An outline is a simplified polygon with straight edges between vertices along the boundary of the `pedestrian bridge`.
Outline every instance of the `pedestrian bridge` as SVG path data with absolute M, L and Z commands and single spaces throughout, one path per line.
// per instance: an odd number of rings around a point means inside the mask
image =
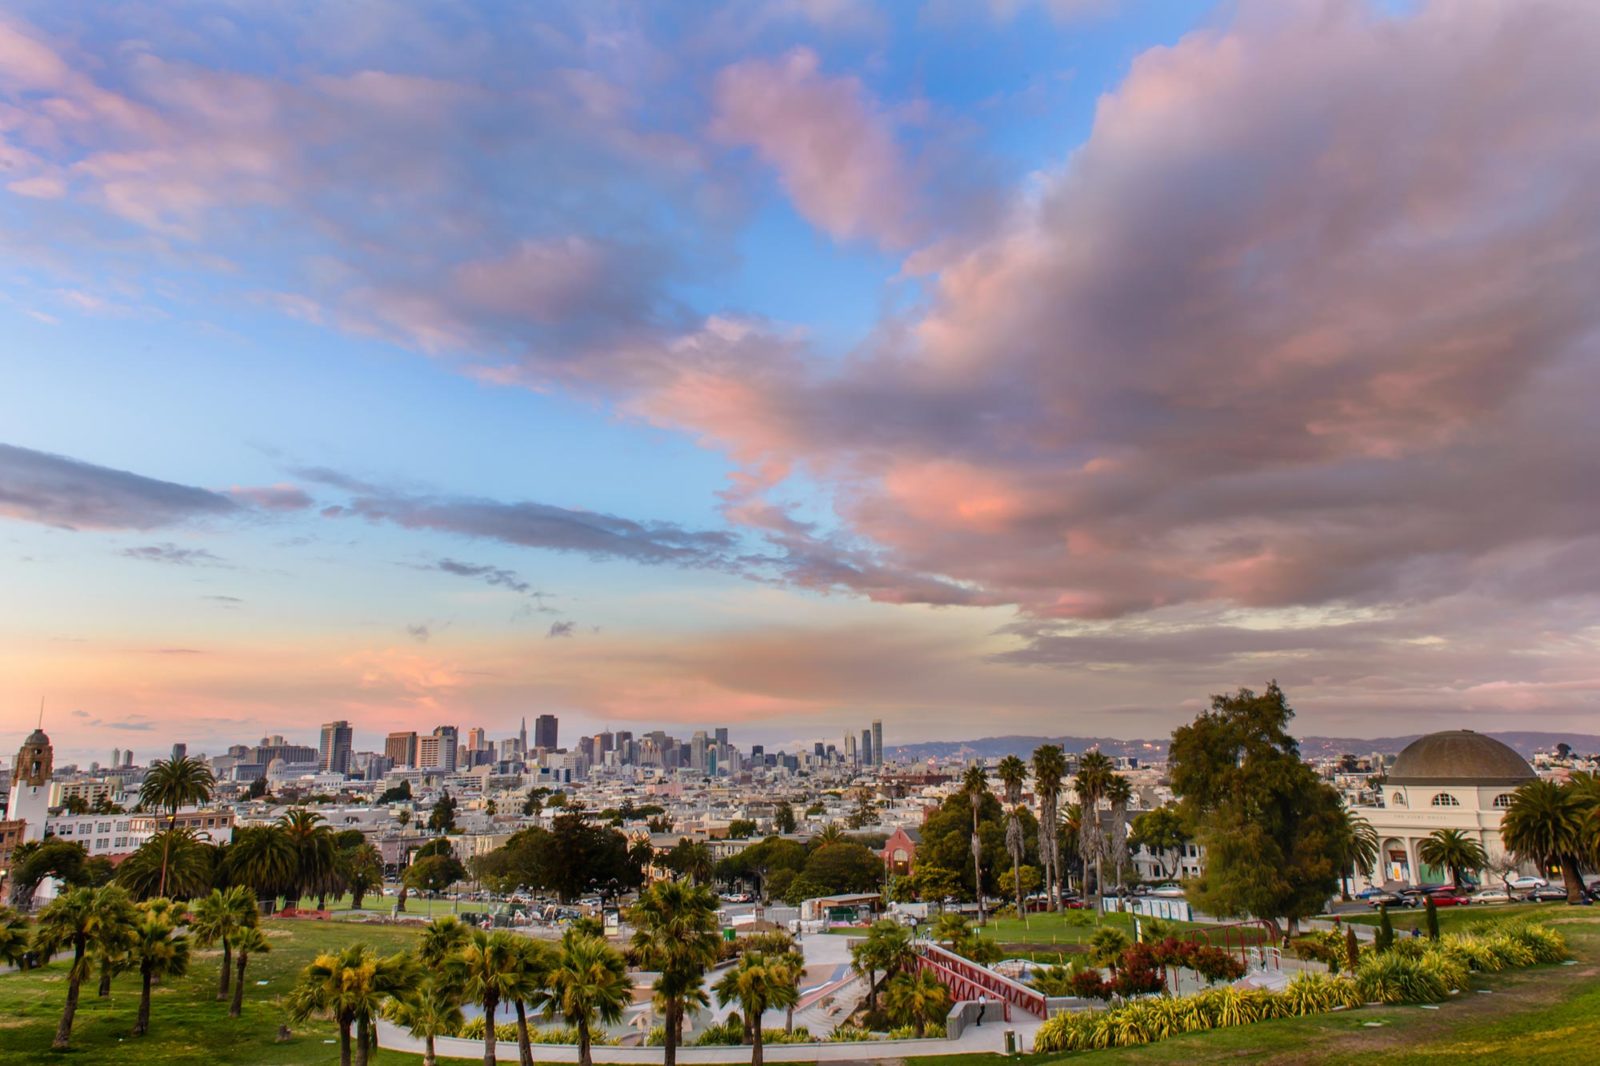
M 924 942 L 917 945 L 917 968 L 931 971 L 947 987 L 956 1001 L 975 1001 L 984 998 L 1002 1003 L 1005 1021 L 1011 1021 L 1013 1007 L 1040 1020 L 1048 1016 L 1047 999 L 1041 992 L 963 957 L 936 944 Z

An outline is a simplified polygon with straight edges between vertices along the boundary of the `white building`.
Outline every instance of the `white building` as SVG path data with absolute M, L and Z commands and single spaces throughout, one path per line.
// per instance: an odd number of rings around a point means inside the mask
M 1437 829 L 1460 830 L 1481 844 L 1492 863 L 1507 853 L 1500 834 L 1500 822 L 1516 788 L 1538 776 L 1525 759 L 1505 744 L 1470 730 L 1455 730 L 1425 735 L 1401 750 L 1382 788 L 1383 806 L 1354 807 L 1353 812 L 1366 819 L 1377 832 L 1380 843 L 1379 869 L 1374 880 L 1407 883 L 1438 883 L 1449 879 L 1449 873 L 1422 865 L 1417 852 L 1419 844 Z

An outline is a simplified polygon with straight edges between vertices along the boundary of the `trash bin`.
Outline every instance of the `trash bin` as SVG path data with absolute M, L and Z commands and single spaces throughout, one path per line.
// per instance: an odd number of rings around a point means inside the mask
M 1013 1056 L 1018 1053 L 1016 1031 L 1008 1029 L 1004 1031 L 1004 1053 L 1009 1056 Z

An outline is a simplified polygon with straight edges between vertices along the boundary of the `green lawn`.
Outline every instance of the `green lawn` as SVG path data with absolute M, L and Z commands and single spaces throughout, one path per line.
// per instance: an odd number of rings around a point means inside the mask
M 72 1051 L 63 1055 L 49 1050 L 66 995 L 65 966 L 61 961 L 32 972 L 0 975 L 0 1061 L 8 1066 L 41 1063 L 193 1064 L 255 1066 L 315 1066 L 338 1061 L 335 1028 L 331 1023 L 315 1022 L 295 1026 L 292 1040 L 276 1044 L 277 1029 L 286 1019 L 276 1000 L 291 986 L 295 976 L 318 952 L 361 940 L 385 954 L 409 947 L 417 936 L 417 927 L 372 926 L 336 921 L 269 920 L 263 923 L 274 951 L 250 958 L 242 1018 L 227 1018 L 227 1004 L 214 1001 L 221 952 L 195 952 L 190 973 L 153 991 L 150 1034 L 140 1039 L 129 1038 L 138 1004 L 138 974 L 125 974 L 115 979 L 109 1000 L 97 998 L 97 980 L 84 984 L 74 1028 Z

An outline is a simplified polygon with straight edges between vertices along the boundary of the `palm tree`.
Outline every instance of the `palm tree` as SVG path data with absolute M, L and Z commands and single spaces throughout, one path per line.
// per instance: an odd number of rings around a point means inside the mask
M 453 915 L 445 915 L 435 919 L 421 931 L 417 953 L 420 961 L 429 971 L 437 971 L 449 957 L 455 954 L 465 946 L 469 938 L 470 928 Z
M 815 836 L 815 841 L 819 848 L 844 842 L 848 839 L 843 828 L 835 822 L 830 822 Z
M 1034 752 L 1031 761 L 1035 790 L 1039 803 L 1038 844 L 1047 897 L 1058 910 L 1062 903 L 1062 875 L 1057 836 L 1057 807 L 1067 764 L 1064 753 L 1058 745 L 1040 745 Z
M 714 989 L 723 1006 L 737 1001 L 752 1043 L 752 1066 L 763 1066 L 763 1047 L 762 1017 L 767 1009 L 783 1008 L 798 994 L 795 985 L 796 976 L 787 962 L 781 958 L 775 958 L 758 951 L 747 951 L 736 966 L 725 974 Z
M 623 957 L 607 945 L 601 937 L 569 933 L 563 940 L 561 949 L 546 978 L 546 987 L 540 998 L 546 1018 L 559 1016 L 578 1030 L 578 1062 L 583 1066 L 592 1066 L 591 1047 L 591 1027 L 598 1021 L 611 1025 L 619 1021 L 632 992 Z
M 404 993 L 414 985 L 418 977 L 416 963 L 403 953 L 379 959 L 366 944 L 356 943 L 339 952 L 319 954 L 304 970 L 289 996 L 289 1013 L 294 1020 L 302 1021 L 314 1015 L 332 1019 L 339 1026 L 340 1066 L 352 1066 L 352 1028 L 355 1032 L 354 1066 L 366 1066 L 370 1044 L 369 1033 L 372 1020 L 390 996 Z
M 381 895 L 383 876 L 383 864 L 381 854 L 375 845 L 367 841 L 342 851 L 340 856 L 343 879 L 352 895 L 352 911 L 361 909 L 365 895 L 375 890 Z
M 162 830 L 151 837 L 117 867 L 115 877 L 136 899 L 163 898 L 190 898 L 203 893 L 213 884 L 215 847 L 199 838 L 189 829 Z
M 1074 784 L 1081 810 L 1079 849 L 1084 863 L 1086 879 L 1088 868 L 1092 865 L 1095 871 L 1096 911 L 1103 893 L 1103 861 L 1106 849 L 1104 822 L 1099 806 L 1114 775 L 1112 760 L 1101 751 L 1085 752 L 1080 761 Z
M 236 885 L 226 890 L 216 889 L 196 904 L 190 928 L 198 946 L 204 948 L 218 942 L 222 947 L 222 962 L 216 999 L 220 1001 L 228 997 L 232 965 L 231 954 L 232 941 L 243 929 L 255 927 L 258 919 L 256 903 L 249 888 L 243 885 Z
M 106 886 L 99 889 L 75 888 L 53 900 L 40 913 L 33 946 L 41 958 L 47 959 L 70 946 L 73 952 L 73 959 L 68 972 L 68 987 L 66 1003 L 52 1046 L 58 1051 L 68 1048 L 82 982 L 90 972 L 89 948 L 108 928 L 133 926 L 138 915 L 125 890 L 118 886 Z
M 533 1066 L 528 1017 L 528 1007 L 539 1003 L 550 972 L 555 962 L 555 953 L 547 944 L 516 937 L 517 962 L 524 991 L 511 999 L 516 1021 L 520 1066 Z
M 484 1066 L 496 1066 L 495 1010 L 501 1003 L 524 1002 L 535 997 L 538 985 L 525 964 L 525 959 L 519 944 L 521 939 L 505 931 L 491 933 L 481 930 L 471 930 L 467 941 L 454 956 L 446 961 L 446 965 L 461 988 L 464 998 L 483 1007 L 485 1021 Z
M 177 931 L 178 920 L 184 911 L 156 905 L 167 901 L 157 899 L 140 905 L 140 915 L 135 925 L 131 956 L 138 966 L 141 980 L 141 995 L 133 1036 L 144 1036 L 149 1030 L 151 988 L 155 979 L 181 976 L 187 972 L 190 955 L 188 935 Z
M 1337 857 L 1342 896 L 1349 899 L 1349 882 L 1354 875 L 1359 874 L 1371 880 L 1377 870 L 1380 854 L 1380 842 L 1376 829 L 1364 818 L 1343 808 L 1340 812 L 1342 823 L 1338 828 L 1340 836 L 1337 846 Z
M 325 894 L 337 877 L 337 850 L 334 843 L 332 831 L 321 815 L 303 808 L 298 808 L 288 812 L 277 821 L 295 850 L 296 868 L 286 902 L 296 907 L 304 894 Z
M 1026 764 L 1014 754 L 1002 759 L 997 768 L 997 775 L 1004 785 L 1006 802 L 1008 810 L 1006 840 L 1007 849 L 1013 859 L 1013 874 L 1018 916 L 1026 922 L 1026 912 L 1020 869 L 1025 850 L 1025 842 L 1020 815 L 1022 792 L 1028 772 Z
M 1484 869 L 1488 864 L 1488 857 L 1482 845 L 1457 829 L 1437 829 L 1418 844 L 1418 857 L 1429 866 L 1448 870 L 1457 889 L 1465 887 L 1466 874 Z
M 1592 812 L 1580 791 L 1541 779 L 1527 782 L 1516 790 L 1501 823 L 1501 835 L 1507 847 L 1525 859 L 1535 862 L 1543 873 L 1555 865 L 1560 864 L 1570 903 L 1580 902 L 1583 886 L 1577 870 L 1577 857 L 1589 849 L 1585 846 L 1585 823 Z
M 241 929 L 234 934 L 234 946 L 236 950 L 236 974 L 228 1016 L 237 1018 L 241 1015 L 247 963 L 251 955 L 267 953 L 271 951 L 271 946 L 262 930 L 253 925 Z
M 90 950 L 100 966 L 98 998 L 110 997 L 113 977 L 129 969 L 133 964 L 133 953 L 135 938 L 135 927 L 133 923 L 116 922 L 101 924 L 90 944 Z
M 154 760 L 140 788 L 139 803 L 141 807 L 152 810 L 166 810 L 168 817 L 167 832 L 167 847 L 172 843 L 171 831 L 175 829 L 177 810 L 188 804 L 200 805 L 210 800 L 215 783 L 211 769 L 198 759 L 184 756 L 166 760 Z M 164 848 L 162 870 L 157 895 L 166 896 L 166 848 Z
M 0 965 L 24 967 L 30 948 L 29 927 L 25 917 L 9 907 L 0 906 Z
M 882 973 L 886 981 L 900 970 L 908 966 L 915 952 L 910 931 L 897 922 L 885 919 L 875 923 L 869 929 L 865 938 L 850 949 L 851 967 L 856 974 L 867 977 L 870 1006 L 875 1010 L 878 1005 L 878 974 Z
M 973 823 L 970 845 L 973 859 L 976 897 L 978 905 L 978 922 L 981 926 L 985 921 L 985 912 L 982 879 L 982 844 L 979 834 L 979 820 L 983 797 L 988 794 L 987 778 L 982 764 L 974 763 L 966 771 L 963 777 L 963 790 L 968 796 L 972 811 Z
M 247 827 L 237 831 L 227 856 L 231 880 L 248 885 L 254 890 L 255 898 L 270 910 L 278 897 L 288 891 L 298 869 L 298 855 L 294 843 L 281 825 Z
M 889 984 L 887 994 L 887 1008 L 892 1017 L 909 1020 L 915 1027 L 916 1034 L 920 1039 L 924 1034 L 929 1020 L 940 1017 L 949 1010 L 950 993 L 930 970 L 917 970 L 897 975 Z
M 389 1001 L 387 1013 L 397 1023 L 407 1028 L 411 1035 L 424 1041 L 423 1066 L 436 1066 L 435 1039 L 440 1036 L 449 1036 L 458 1031 L 463 1021 L 460 986 L 454 983 L 443 973 L 436 971 L 425 975 L 413 989 Z M 489 1029 L 492 1040 L 492 1025 Z
M 1124 872 L 1129 865 L 1127 808 L 1132 797 L 1132 789 L 1127 777 L 1114 774 L 1107 781 L 1105 795 L 1110 807 L 1108 814 L 1109 819 L 1104 850 L 1111 863 L 1115 879 L 1120 889 L 1124 879 Z
M 675 881 L 660 881 L 644 891 L 629 916 L 634 930 L 631 946 L 640 968 L 658 972 L 653 987 L 656 1010 L 660 1010 L 664 1025 L 664 1065 L 674 1066 L 685 1010 L 701 1007 L 707 1002 L 702 986 L 704 975 L 719 958 L 719 946 L 716 898 L 708 888 L 691 886 Z

